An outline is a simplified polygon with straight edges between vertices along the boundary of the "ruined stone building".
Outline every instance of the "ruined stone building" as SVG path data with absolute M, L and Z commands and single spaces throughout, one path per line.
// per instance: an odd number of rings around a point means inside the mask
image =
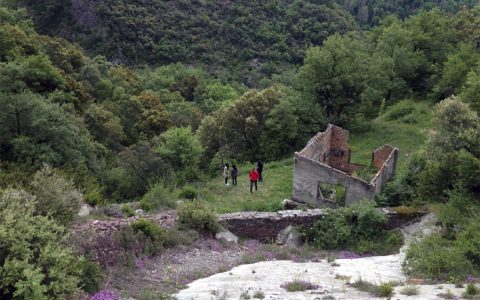
M 377 172 L 373 178 L 368 182 L 351 174 L 367 166 L 350 162 L 350 156 L 351 152 L 348 144 L 349 132 L 342 128 L 329 124 L 326 130 L 315 135 L 300 152 L 295 152 L 294 159 L 293 195 L 292 200 L 299 202 L 306 203 L 314 207 L 348 205 L 363 199 L 373 200 L 375 195 L 381 192 L 389 179 L 394 176 L 398 158 L 399 150 L 389 145 L 384 145 L 372 152 L 372 165 L 376 168 Z M 337 194 L 340 188 L 341 195 Z

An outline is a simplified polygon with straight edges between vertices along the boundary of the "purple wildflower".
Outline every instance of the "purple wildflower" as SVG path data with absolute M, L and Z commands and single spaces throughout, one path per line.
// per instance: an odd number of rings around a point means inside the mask
M 115 292 L 111 290 L 104 290 L 98 292 L 89 299 L 92 300 L 118 300 L 118 298 Z

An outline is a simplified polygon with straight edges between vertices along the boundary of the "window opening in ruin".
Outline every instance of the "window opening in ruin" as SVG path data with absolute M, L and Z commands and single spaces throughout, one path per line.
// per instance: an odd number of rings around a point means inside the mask
M 331 202 L 333 204 L 337 206 L 345 206 L 345 197 L 346 191 L 345 187 L 340 184 L 336 184 L 336 185 L 319 182 L 318 185 L 318 194 L 317 196 L 318 200 L 323 201 Z

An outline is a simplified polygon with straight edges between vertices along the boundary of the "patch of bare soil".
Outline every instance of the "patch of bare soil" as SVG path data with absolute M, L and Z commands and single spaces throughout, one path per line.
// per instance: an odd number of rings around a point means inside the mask
M 203 239 L 195 242 L 190 246 L 180 246 L 175 248 L 167 249 L 160 255 L 152 258 L 138 259 L 132 263 L 132 267 L 116 267 L 108 270 L 108 276 L 106 288 L 116 290 L 119 294 L 126 298 L 139 298 L 147 289 L 153 293 L 172 293 L 182 288 L 187 284 L 197 279 L 206 277 L 220 272 L 224 272 L 241 263 L 243 256 L 247 253 L 248 249 L 242 246 L 235 244 L 225 244 L 213 239 Z

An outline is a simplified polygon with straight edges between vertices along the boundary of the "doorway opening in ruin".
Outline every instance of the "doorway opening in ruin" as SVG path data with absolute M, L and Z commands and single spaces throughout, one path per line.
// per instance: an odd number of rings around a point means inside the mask
M 319 182 L 318 185 L 318 193 L 317 197 L 320 201 L 329 203 L 333 206 L 338 206 L 345 207 L 345 198 L 346 190 L 344 186 L 340 184 L 330 184 Z

